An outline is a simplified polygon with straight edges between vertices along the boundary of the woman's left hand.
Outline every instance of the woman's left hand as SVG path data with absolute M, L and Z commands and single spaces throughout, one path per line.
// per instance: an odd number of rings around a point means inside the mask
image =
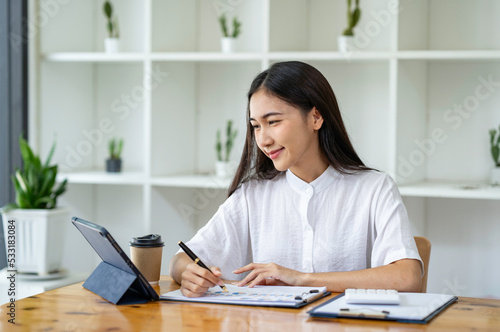
M 302 285 L 302 281 L 305 275 L 306 274 L 290 269 L 286 268 L 274 263 L 265 264 L 255 263 L 251 263 L 232 272 L 238 274 L 251 271 L 243 280 L 237 283 L 237 286 L 243 286 L 249 284 L 248 287 L 252 287 L 256 285 L 274 285 L 285 286 L 283 285 L 297 286 Z

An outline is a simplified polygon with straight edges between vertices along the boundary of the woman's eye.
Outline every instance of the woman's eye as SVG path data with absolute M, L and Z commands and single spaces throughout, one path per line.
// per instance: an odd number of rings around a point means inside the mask
M 273 121 L 269 121 L 269 125 L 271 125 L 281 122 L 278 120 L 271 120 Z
M 258 129 L 259 125 L 251 125 L 251 126 L 254 130 L 257 129 Z

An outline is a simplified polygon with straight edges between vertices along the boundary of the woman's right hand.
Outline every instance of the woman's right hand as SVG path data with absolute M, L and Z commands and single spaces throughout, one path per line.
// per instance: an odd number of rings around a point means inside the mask
M 218 285 L 223 285 L 223 281 L 219 278 L 222 276 L 222 273 L 218 267 L 210 267 L 210 269 L 213 273 L 202 267 L 194 263 L 189 263 L 182 274 L 181 289 L 182 294 L 187 297 L 198 297 L 202 295 L 211 287 Z

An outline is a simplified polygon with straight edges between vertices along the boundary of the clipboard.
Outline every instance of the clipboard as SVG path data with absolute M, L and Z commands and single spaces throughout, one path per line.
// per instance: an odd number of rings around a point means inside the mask
M 443 294 L 411 293 L 399 292 L 401 301 L 399 305 L 377 305 L 355 304 L 347 304 L 345 300 L 345 292 L 324 303 L 307 312 L 313 317 L 330 318 L 342 318 L 369 319 L 393 321 L 407 323 L 412 323 L 423 324 L 427 323 L 435 317 L 446 308 L 459 299 L 456 296 Z
M 188 302 L 226 304 L 252 306 L 281 307 L 294 308 L 300 308 L 316 301 L 330 294 L 325 287 L 307 287 L 285 286 L 256 286 L 252 288 L 244 287 L 239 287 L 230 284 L 226 284 L 228 291 L 226 294 L 217 287 L 211 287 L 202 297 L 190 298 L 186 297 L 178 290 L 160 295 L 160 300 Z

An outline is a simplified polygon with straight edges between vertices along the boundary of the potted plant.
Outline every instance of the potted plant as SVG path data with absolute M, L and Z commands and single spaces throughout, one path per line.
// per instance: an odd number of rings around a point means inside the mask
M 114 173 L 121 172 L 121 166 L 122 162 L 121 158 L 121 154 L 123 146 L 123 139 L 118 140 L 114 138 L 108 142 L 109 157 L 106 161 L 106 171 Z
M 58 165 L 49 165 L 55 148 L 55 143 L 53 144 L 46 161 L 43 165 L 39 157 L 35 155 L 25 139 L 20 137 L 19 142 L 23 163 L 23 169 L 17 168 L 12 178 L 16 196 L 15 203 L 9 203 L 2 208 L 2 213 L 5 236 L 14 232 L 8 232 L 8 226 L 15 225 L 16 247 L 15 267 L 19 273 L 33 273 L 43 277 L 59 271 L 62 259 L 64 232 L 64 224 L 69 221 L 69 212 L 67 208 L 57 208 L 57 198 L 66 191 L 67 180 L 66 179 L 56 186 L 56 179 L 58 171 Z
M 107 20 L 107 25 L 108 36 L 105 40 L 105 51 L 108 53 L 115 53 L 119 51 L 119 35 L 118 22 L 117 18 L 113 14 L 113 7 L 110 1 L 106 0 L 103 6 L 103 10 Z
M 229 162 L 230 154 L 234 144 L 234 141 L 237 135 L 237 129 L 233 130 L 232 125 L 233 124 L 232 120 L 228 120 L 226 128 L 226 141 L 224 145 L 225 147 L 225 153 L 223 156 L 223 145 L 221 137 L 221 131 L 217 129 L 216 140 L 216 147 L 217 159 L 215 167 L 216 169 L 216 175 L 220 177 L 227 177 L 232 175 L 231 167 Z
M 338 37 L 338 50 L 341 52 L 350 52 L 355 48 L 353 43 L 354 39 L 354 32 L 353 30 L 359 21 L 361 15 L 361 11 L 359 7 L 359 0 L 355 0 L 355 4 L 352 9 L 352 0 L 347 0 L 347 28 L 343 31 L 342 35 Z
M 489 130 L 490 136 L 490 140 L 491 154 L 495 165 L 491 172 L 490 180 L 492 185 L 500 185 L 500 125 L 499 130 L 493 129 Z
M 241 23 L 236 16 L 233 18 L 232 23 L 233 28 L 232 33 L 229 32 L 226 15 L 222 14 L 219 18 L 220 25 L 223 36 L 221 40 L 221 47 L 223 53 L 230 53 L 235 50 L 234 43 L 236 38 L 240 35 L 241 31 Z

